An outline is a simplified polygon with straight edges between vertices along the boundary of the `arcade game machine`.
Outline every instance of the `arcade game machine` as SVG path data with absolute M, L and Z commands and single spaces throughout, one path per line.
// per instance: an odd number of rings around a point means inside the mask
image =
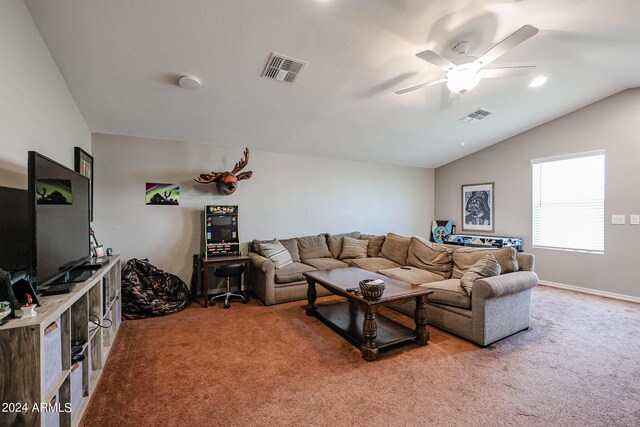
M 240 255 L 240 245 L 238 231 L 238 206 L 209 205 L 205 207 L 205 249 L 204 254 L 206 260 L 216 256 L 231 255 Z

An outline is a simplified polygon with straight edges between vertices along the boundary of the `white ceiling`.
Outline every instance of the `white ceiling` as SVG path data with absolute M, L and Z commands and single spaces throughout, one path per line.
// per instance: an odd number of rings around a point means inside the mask
M 271 151 L 428 167 L 437 167 L 622 90 L 640 85 L 640 0 L 476 0 L 54 0 L 24 0 L 88 124 L 93 132 L 207 143 Z M 432 49 L 453 61 L 450 48 L 462 39 L 471 42 L 470 55 L 477 56 L 526 23 L 539 28 L 540 32 L 493 63 L 494 67 L 537 65 L 534 75 L 549 75 L 548 84 L 536 89 L 527 88 L 530 77 L 483 80 L 476 89 L 462 96 L 450 94 L 444 85 L 395 96 L 394 90 L 444 76 L 440 69 L 414 56 L 419 50 Z M 271 51 L 307 61 L 308 65 L 294 86 L 259 78 Z M 199 91 L 187 91 L 176 86 L 178 75 L 195 74 L 204 82 Z M 477 124 L 462 124 L 456 120 L 479 107 L 493 111 L 493 115 Z

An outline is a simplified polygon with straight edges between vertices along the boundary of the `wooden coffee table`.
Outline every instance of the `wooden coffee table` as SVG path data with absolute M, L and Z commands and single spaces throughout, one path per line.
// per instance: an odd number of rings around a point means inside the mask
M 358 268 L 337 269 L 303 273 L 308 283 L 306 314 L 319 319 L 360 349 L 365 360 L 372 361 L 377 358 L 380 349 L 407 341 L 412 340 L 421 345 L 427 345 L 430 333 L 426 330 L 427 321 L 426 306 L 428 296 L 433 290 L 409 284 Z M 395 302 L 405 302 L 412 299 L 416 299 L 416 308 L 414 316 L 415 326 L 414 330 L 381 315 L 377 316 L 379 307 Z M 351 288 L 359 288 L 359 281 L 367 279 L 382 279 L 385 283 L 385 291 L 379 300 L 365 300 L 361 295 L 345 291 Z M 333 294 L 345 297 L 348 301 L 339 303 L 316 305 L 316 284 L 325 288 Z

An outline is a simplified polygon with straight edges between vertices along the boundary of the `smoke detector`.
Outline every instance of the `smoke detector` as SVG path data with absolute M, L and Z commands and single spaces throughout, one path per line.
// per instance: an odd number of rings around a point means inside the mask
M 178 82 L 179 86 L 185 89 L 191 90 L 195 90 L 199 88 L 201 85 L 199 78 L 189 75 L 184 75 L 179 78 Z
M 470 43 L 466 41 L 464 41 L 455 45 L 452 50 L 455 53 L 460 57 L 465 56 L 468 52 L 470 47 Z
M 272 53 L 266 65 L 261 77 L 275 80 L 286 83 L 293 84 L 296 82 L 300 74 L 304 69 L 307 64 L 307 62 L 296 59 L 275 53 Z

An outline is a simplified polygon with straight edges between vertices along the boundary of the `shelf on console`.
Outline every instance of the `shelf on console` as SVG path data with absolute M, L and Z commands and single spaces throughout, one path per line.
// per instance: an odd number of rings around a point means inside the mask
M 70 403 L 71 393 L 71 349 L 70 340 L 75 339 L 87 339 L 81 350 L 86 357 L 83 366 L 83 396 L 71 419 L 71 414 L 60 415 L 60 425 L 75 426 L 80 424 L 91 395 L 97 385 L 112 344 L 116 337 L 118 328 L 109 328 L 109 341 L 103 340 L 102 334 L 103 328 L 97 328 L 89 333 L 95 326 L 89 323 L 87 316 L 102 320 L 103 315 L 102 294 L 103 279 L 109 283 L 113 293 L 107 293 L 108 297 L 117 296 L 109 305 L 114 314 L 121 311 L 120 256 L 109 257 L 109 264 L 98 271 L 85 282 L 77 284 L 71 293 L 39 298 L 42 305 L 36 309 L 37 317 L 13 319 L 0 327 L 0 377 L 10 383 L 21 385 L 5 390 L 3 398 L 7 401 L 49 402 L 57 393 L 60 404 Z M 40 413 L 19 414 L 11 413 L 0 413 L 0 425 L 13 425 L 20 424 L 38 426 L 46 425 L 47 421 Z M 48 390 L 43 390 L 44 363 L 54 356 L 59 357 L 58 351 L 62 354 L 62 369 Z M 44 332 L 46 326 L 59 319 L 62 336 L 60 350 L 52 350 L 43 346 Z
M 100 369 L 101 370 L 96 370 L 91 372 L 89 379 L 89 391 L 90 395 L 91 395 L 97 384 L 97 382 L 101 376 L 102 370 Z
M 76 410 L 72 419 L 72 425 L 79 425 L 81 419 L 87 407 L 90 400 L 90 396 L 84 396 L 82 399 L 80 404 Z

